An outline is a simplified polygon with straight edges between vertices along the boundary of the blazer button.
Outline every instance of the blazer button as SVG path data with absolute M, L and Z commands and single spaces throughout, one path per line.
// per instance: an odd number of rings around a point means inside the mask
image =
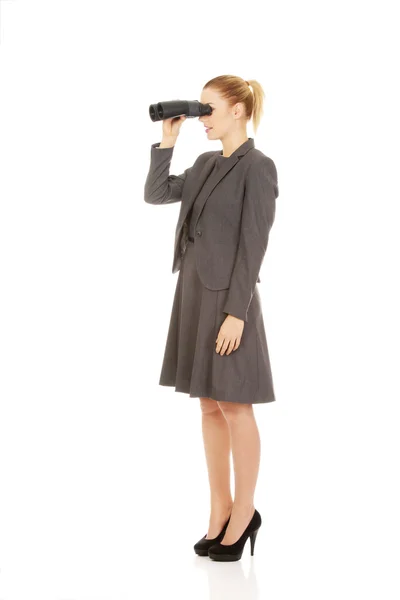
M 199 236 L 203 235 L 202 234 L 202 231 L 198 230 L 197 232 L 196 230 L 196 235 Z

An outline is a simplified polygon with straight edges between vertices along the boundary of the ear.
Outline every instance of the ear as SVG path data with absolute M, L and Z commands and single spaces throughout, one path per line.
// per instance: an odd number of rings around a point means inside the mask
M 245 112 L 245 108 L 243 103 L 239 102 L 235 104 L 233 108 L 233 113 L 236 118 L 240 118 L 244 116 Z

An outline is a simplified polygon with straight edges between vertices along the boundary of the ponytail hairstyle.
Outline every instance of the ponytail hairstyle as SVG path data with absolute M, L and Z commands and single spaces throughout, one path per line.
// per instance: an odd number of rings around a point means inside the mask
M 221 75 L 210 80 L 204 85 L 203 89 L 210 88 L 214 90 L 223 98 L 228 101 L 230 107 L 239 102 L 243 103 L 245 108 L 245 115 L 249 121 L 252 117 L 254 133 L 256 133 L 263 114 L 263 103 L 265 94 L 260 83 L 256 79 L 245 80 L 240 77 L 232 75 Z

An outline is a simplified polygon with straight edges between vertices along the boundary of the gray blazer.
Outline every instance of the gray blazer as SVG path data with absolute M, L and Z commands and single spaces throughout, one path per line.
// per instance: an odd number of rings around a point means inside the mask
M 200 209 L 195 226 L 195 254 L 198 273 L 203 285 L 212 290 L 229 289 L 223 311 L 247 322 L 247 313 L 256 285 L 260 280 L 259 273 L 267 247 L 269 232 L 275 219 L 275 201 L 279 193 L 276 167 L 272 160 L 255 147 L 253 138 L 249 138 L 230 155 L 212 175 L 208 177 L 213 170 L 215 158 L 221 151 L 210 151 L 200 154 L 192 166 L 179 175 L 170 175 L 169 170 L 174 148 L 158 148 L 160 143 L 151 144 L 150 166 L 144 188 L 144 201 L 152 205 L 169 204 L 182 201 L 176 229 L 172 273 L 179 272 L 187 244 L 189 212 L 196 198 L 200 197 Z

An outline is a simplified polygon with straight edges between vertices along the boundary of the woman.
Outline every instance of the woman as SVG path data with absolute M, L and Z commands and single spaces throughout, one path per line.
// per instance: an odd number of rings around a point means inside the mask
M 262 114 L 263 90 L 256 80 L 246 81 L 237 76 L 226 75 L 212 79 L 204 86 L 200 101 L 211 106 L 212 114 L 198 118 L 205 126 L 208 139 L 221 140 L 224 150 L 204 152 L 180 176 L 168 175 L 173 151 L 184 117 L 163 120 L 163 142 L 152 144 L 150 169 L 145 184 L 145 202 L 157 205 L 181 201 L 181 209 L 176 230 L 173 272 L 179 271 L 159 383 L 199 398 L 202 412 L 202 428 L 211 494 L 211 510 L 208 532 L 194 547 L 196 553 L 217 560 L 240 560 L 246 540 L 250 537 L 252 556 L 256 536 L 261 523 L 261 516 L 254 506 L 254 494 L 260 461 L 260 440 L 252 404 L 275 401 L 275 397 L 259 292 L 257 284 L 275 214 L 275 201 L 278 196 L 277 172 L 273 161 L 254 146 L 254 140 L 246 135 L 246 123 L 252 117 L 255 132 Z M 233 502 L 230 489 L 230 452 L 232 448 L 235 476 L 235 497 Z

